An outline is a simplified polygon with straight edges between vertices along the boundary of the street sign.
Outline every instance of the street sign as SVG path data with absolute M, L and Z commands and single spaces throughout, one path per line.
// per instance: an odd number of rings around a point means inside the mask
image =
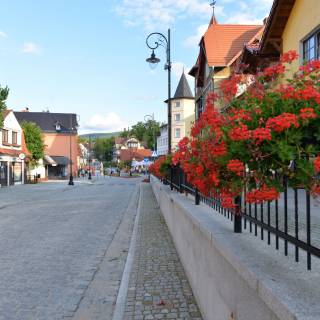
M 154 158 L 158 157 L 157 152 L 155 151 L 153 151 L 152 156 Z

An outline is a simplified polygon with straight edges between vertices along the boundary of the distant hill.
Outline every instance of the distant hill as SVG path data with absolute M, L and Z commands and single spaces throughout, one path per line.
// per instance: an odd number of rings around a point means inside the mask
M 79 135 L 79 137 L 86 139 L 89 139 L 91 136 L 91 139 L 100 138 L 104 138 L 117 137 L 122 132 L 113 132 L 109 133 L 92 133 Z

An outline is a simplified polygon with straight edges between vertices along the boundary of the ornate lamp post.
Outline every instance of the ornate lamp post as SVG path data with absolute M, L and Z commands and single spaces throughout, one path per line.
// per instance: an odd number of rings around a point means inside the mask
M 91 151 L 92 153 L 91 148 L 91 134 L 89 134 L 89 150 L 88 155 L 89 157 L 88 162 L 89 166 L 88 179 L 90 180 L 92 179 L 91 170 Z
M 145 115 L 144 117 L 144 121 L 147 122 L 148 120 L 152 120 L 152 125 L 153 141 L 153 151 L 155 151 L 156 142 L 155 141 L 155 137 L 154 122 L 154 113 L 151 115 Z
M 152 68 L 156 67 L 160 60 L 161 59 L 157 58 L 154 51 L 161 45 L 166 51 L 166 63 L 164 69 L 168 71 L 168 152 L 170 155 L 171 151 L 171 109 L 172 111 L 171 102 L 171 58 L 170 53 L 171 55 L 170 48 L 170 29 L 168 29 L 168 33 L 167 37 L 160 33 L 156 32 L 151 34 L 147 37 L 146 42 L 147 46 L 152 50 L 151 56 L 145 60 L 150 64 L 151 69 Z
M 72 137 L 74 130 L 78 129 L 77 128 L 77 124 L 73 125 L 73 116 L 74 115 L 70 114 L 70 148 L 69 153 L 70 151 L 70 161 L 69 165 L 70 167 L 69 180 L 68 185 L 74 185 L 73 176 L 73 169 L 72 152 Z

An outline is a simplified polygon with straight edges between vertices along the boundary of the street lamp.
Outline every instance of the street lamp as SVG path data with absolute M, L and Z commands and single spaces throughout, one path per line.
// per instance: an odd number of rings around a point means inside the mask
M 73 176 L 73 169 L 72 152 L 72 138 L 73 130 L 77 128 L 77 124 L 76 123 L 74 128 L 73 125 L 73 114 L 70 114 L 70 151 L 70 159 L 69 164 L 70 168 L 69 179 L 68 185 L 74 185 Z
M 146 123 L 149 119 L 150 120 L 152 121 L 152 125 L 153 141 L 153 151 L 155 151 L 155 144 L 156 146 L 155 137 L 154 122 L 154 113 L 151 115 L 146 115 L 144 116 L 144 120 Z
M 88 154 L 89 158 L 88 161 L 89 159 L 88 163 L 89 161 L 89 166 L 88 179 L 90 180 L 92 179 L 91 170 L 91 134 L 89 134 L 89 150 Z
M 146 61 L 148 62 L 151 69 L 155 69 L 160 61 L 160 59 L 155 56 L 154 50 L 152 50 L 152 52 L 151 57 L 147 58 Z
M 161 45 L 166 51 L 166 63 L 164 69 L 168 71 L 168 153 L 171 154 L 171 109 L 172 111 L 171 104 L 171 60 L 170 53 L 171 55 L 170 48 L 171 44 L 170 43 L 170 29 L 168 29 L 168 33 L 167 37 L 162 34 L 157 32 L 149 34 L 146 40 L 147 45 L 152 51 L 151 56 L 148 58 L 146 60 L 152 68 L 155 68 L 160 61 L 156 56 L 154 51 Z

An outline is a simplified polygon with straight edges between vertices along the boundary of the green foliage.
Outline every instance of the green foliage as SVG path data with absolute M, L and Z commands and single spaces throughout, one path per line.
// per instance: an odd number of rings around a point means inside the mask
M 133 125 L 130 131 L 130 135 L 133 136 L 140 141 L 143 141 L 146 130 L 146 127 L 144 122 L 138 122 L 137 124 Z
M 21 126 L 22 126 L 25 138 L 25 141 L 28 149 L 31 154 L 30 160 L 30 164 L 31 166 L 35 166 L 39 160 L 43 158 L 44 156 L 44 151 L 45 147 L 44 143 L 41 129 L 34 123 L 32 122 L 23 122 Z
M 97 138 L 95 141 L 93 150 L 94 152 L 95 157 L 101 161 L 106 162 L 111 162 L 112 160 L 112 156 L 114 145 L 114 138 L 112 137 L 110 138 Z
M 3 126 L 3 119 L 4 121 L 3 115 L 3 111 L 6 110 L 7 106 L 6 105 L 6 101 L 8 97 L 9 93 L 9 88 L 7 87 L 2 88 L 0 85 L 0 128 L 4 127 Z
M 124 129 L 124 131 L 120 132 L 119 137 L 124 138 L 129 138 L 130 136 L 130 130 Z

